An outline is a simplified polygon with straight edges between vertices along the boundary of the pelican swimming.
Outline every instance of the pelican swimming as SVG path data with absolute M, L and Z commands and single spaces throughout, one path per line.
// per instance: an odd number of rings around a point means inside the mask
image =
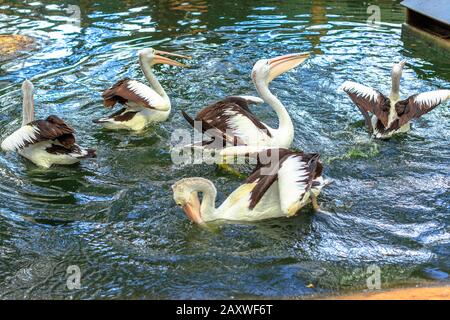
M 196 129 L 203 132 L 210 140 L 203 141 L 201 145 L 220 149 L 226 145 L 253 145 L 282 148 L 289 148 L 293 141 L 294 135 L 294 127 L 291 119 L 286 109 L 279 99 L 270 92 L 268 85 L 275 78 L 299 65 L 309 57 L 309 53 L 297 53 L 280 56 L 270 59 L 263 59 L 256 62 L 251 73 L 252 80 L 261 98 L 249 96 L 231 96 L 215 103 L 203 109 L 196 115 L 195 119 L 202 127 Z M 278 117 L 279 123 L 278 128 L 272 128 L 258 119 L 249 109 L 249 104 L 256 104 L 266 102 L 274 109 Z M 195 122 L 189 115 L 182 111 L 184 117 L 193 127 L 197 127 Z M 219 137 L 219 144 L 215 139 Z
M 17 130 L 3 140 L 0 147 L 5 151 L 16 151 L 22 156 L 28 159 L 38 166 L 48 168 L 54 164 L 63 165 L 68 165 L 76 163 L 85 158 L 92 158 L 96 156 L 94 149 L 84 149 L 77 144 L 74 135 L 75 131 L 61 119 L 53 114 L 44 120 L 35 120 L 33 92 L 34 86 L 30 81 L 26 80 L 22 83 L 23 103 L 23 115 L 21 128 Z
M 367 126 L 374 137 L 383 139 L 391 137 L 394 134 L 410 131 L 410 120 L 417 118 L 430 111 L 443 102 L 450 99 L 450 90 L 436 90 L 413 95 L 404 100 L 400 100 L 399 89 L 401 76 L 405 61 L 401 62 L 393 66 L 391 74 L 392 85 L 389 97 L 384 96 L 381 92 L 363 85 L 349 81 L 345 81 L 341 87 L 350 97 L 364 115 Z M 372 117 L 368 114 L 371 113 Z
M 112 108 L 117 102 L 125 106 L 110 116 L 94 120 L 92 121 L 99 124 L 108 129 L 123 129 L 139 131 L 145 128 L 149 123 L 162 122 L 166 120 L 170 115 L 171 107 L 170 99 L 165 91 L 153 73 L 152 68 L 155 64 L 165 64 L 182 67 L 186 67 L 186 65 L 166 57 L 159 56 L 162 55 L 167 55 L 189 59 L 190 57 L 172 53 L 164 52 L 150 48 L 139 51 L 139 60 L 140 66 L 147 80 L 151 84 L 152 88 L 141 82 L 127 78 L 124 78 L 102 93 L 103 102 L 105 107 Z
M 256 154 L 258 161 L 256 168 L 243 184 L 230 194 L 226 200 L 216 209 L 215 203 L 217 191 L 213 183 L 206 179 L 198 177 L 186 178 L 178 181 L 172 186 L 174 201 L 182 207 L 189 219 L 200 224 L 216 220 L 251 221 L 281 217 L 290 217 L 296 214 L 300 209 L 312 201 L 314 209 L 319 209 L 316 199 L 321 190 L 327 183 L 322 176 L 322 165 L 319 159 L 319 154 L 298 152 L 285 149 L 268 149 Z M 241 154 L 256 155 L 246 147 L 239 152 L 234 152 L 234 147 L 224 149 L 226 155 L 237 155 Z M 199 200 L 199 193 L 202 193 L 202 201 Z M 271 161 L 262 161 L 267 158 Z

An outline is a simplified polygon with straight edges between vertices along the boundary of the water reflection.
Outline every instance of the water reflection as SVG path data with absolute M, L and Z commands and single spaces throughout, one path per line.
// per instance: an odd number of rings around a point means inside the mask
M 309 30 L 313 30 L 317 32 L 316 36 L 313 34 L 309 34 L 306 36 L 310 41 L 315 53 L 317 54 L 321 54 L 323 53 L 320 47 L 321 37 L 326 35 L 328 27 L 327 24 L 328 22 L 325 1 L 321 0 L 313 0 L 311 7 L 311 27 L 309 27 Z

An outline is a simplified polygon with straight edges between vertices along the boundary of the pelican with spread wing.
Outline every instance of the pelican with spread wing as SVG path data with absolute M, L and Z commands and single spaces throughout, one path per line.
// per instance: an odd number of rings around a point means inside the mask
M 341 87 L 349 96 L 363 114 L 367 125 L 374 137 L 384 139 L 391 137 L 394 134 L 410 131 L 410 120 L 417 118 L 432 110 L 440 104 L 450 99 L 450 90 L 436 90 L 413 95 L 403 100 L 400 99 L 399 89 L 401 76 L 406 61 L 402 61 L 392 67 L 391 78 L 392 83 L 390 95 L 387 97 L 377 90 L 371 88 L 354 82 L 348 81 L 344 82 Z

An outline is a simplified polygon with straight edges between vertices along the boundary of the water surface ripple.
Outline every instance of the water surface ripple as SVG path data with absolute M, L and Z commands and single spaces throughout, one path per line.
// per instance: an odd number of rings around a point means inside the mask
M 361 82 L 387 92 L 390 86 L 389 75 L 392 63 L 404 59 L 408 60 L 401 86 L 403 96 L 423 91 L 450 87 L 449 55 L 402 31 L 403 11 L 397 1 L 371 1 L 380 6 L 382 23 L 376 27 L 366 24 L 366 6 L 359 1 L 268 1 L 263 5 L 257 0 L 236 1 L 176 0 L 148 2 L 83 1 L 80 6 L 81 24 L 74 24 L 67 10 L 69 3 L 10 1 L 0 4 L 0 33 L 24 33 L 38 39 L 40 48 L 19 58 L 2 62 L 0 66 L 0 125 L 2 137 L 20 125 L 21 102 L 20 83 L 27 77 L 35 83 L 37 117 L 56 113 L 74 126 L 83 145 L 97 147 L 99 156 L 96 160 L 69 167 L 59 167 L 43 170 L 14 154 L 0 153 L 0 298 L 222 298 L 295 296 L 327 291 L 365 288 L 368 268 L 372 263 L 381 268 L 382 287 L 387 287 L 427 280 L 448 281 L 450 272 L 449 159 L 450 114 L 447 106 L 439 107 L 416 122 L 411 134 L 386 141 L 375 141 L 369 138 L 361 123 L 361 114 L 337 88 L 345 79 Z M 192 114 L 212 101 L 231 94 L 256 94 L 249 75 L 254 62 L 258 59 L 298 51 L 311 51 L 312 57 L 300 67 L 275 80 L 270 86 L 287 107 L 296 127 L 294 148 L 320 153 L 326 166 L 325 174 L 334 181 L 319 198 L 324 214 L 315 214 L 307 208 L 294 218 L 218 226 L 214 233 L 191 225 L 172 200 L 170 185 L 182 177 L 204 176 L 216 183 L 220 202 L 242 182 L 207 165 L 179 166 L 172 164 L 169 149 L 171 132 L 177 128 L 189 128 L 178 111 L 183 109 Z M 159 65 L 155 72 L 172 98 L 173 112 L 168 122 L 149 128 L 140 134 L 102 131 L 91 123 L 91 119 L 104 115 L 99 92 L 121 77 L 143 79 L 136 58 L 136 51 L 150 46 L 193 56 L 189 70 Z M 81 290 L 68 290 L 66 268 L 77 264 L 82 271 Z M 275 113 L 266 105 L 254 107 L 254 112 L 265 122 L 276 126 Z

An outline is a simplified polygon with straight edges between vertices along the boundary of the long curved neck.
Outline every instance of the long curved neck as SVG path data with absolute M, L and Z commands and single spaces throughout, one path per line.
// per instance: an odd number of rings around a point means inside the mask
M 284 106 L 278 98 L 270 92 L 267 84 L 261 81 L 255 83 L 256 88 L 261 98 L 273 108 L 277 115 L 279 120 L 278 135 L 278 139 L 284 141 L 283 147 L 289 147 L 293 140 L 294 134 L 294 128 L 293 123 L 287 111 Z
M 390 96 L 389 96 L 391 100 L 395 101 L 399 100 L 400 97 L 399 92 L 400 81 L 401 77 L 401 72 L 400 74 L 392 72 L 391 79 L 392 82 Z
M 35 116 L 34 103 L 33 94 L 32 90 L 28 89 L 23 89 L 23 99 L 22 120 L 22 126 L 24 126 L 29 123 L 35 120 Z
M 201 216 L 204 221 L 214 220 L 214 214 L 216 210 L 215 205 L 216 195 L 216 191 L 213 187 L 206 183 L 201 182 L 196 186 L 195 191 L 204 193 L 203 194 L 202 201 L 200 206 Z
M 147 80 L 155 91 L 166 101 L 169 107 L 171 106 L 170 101 L 170 99 L 158 80 L 154 74 L 151 67 L 151 63 L 147 61 L 146 61 L 141 57 L 139 57 L 139 60 L 140 66 Z

